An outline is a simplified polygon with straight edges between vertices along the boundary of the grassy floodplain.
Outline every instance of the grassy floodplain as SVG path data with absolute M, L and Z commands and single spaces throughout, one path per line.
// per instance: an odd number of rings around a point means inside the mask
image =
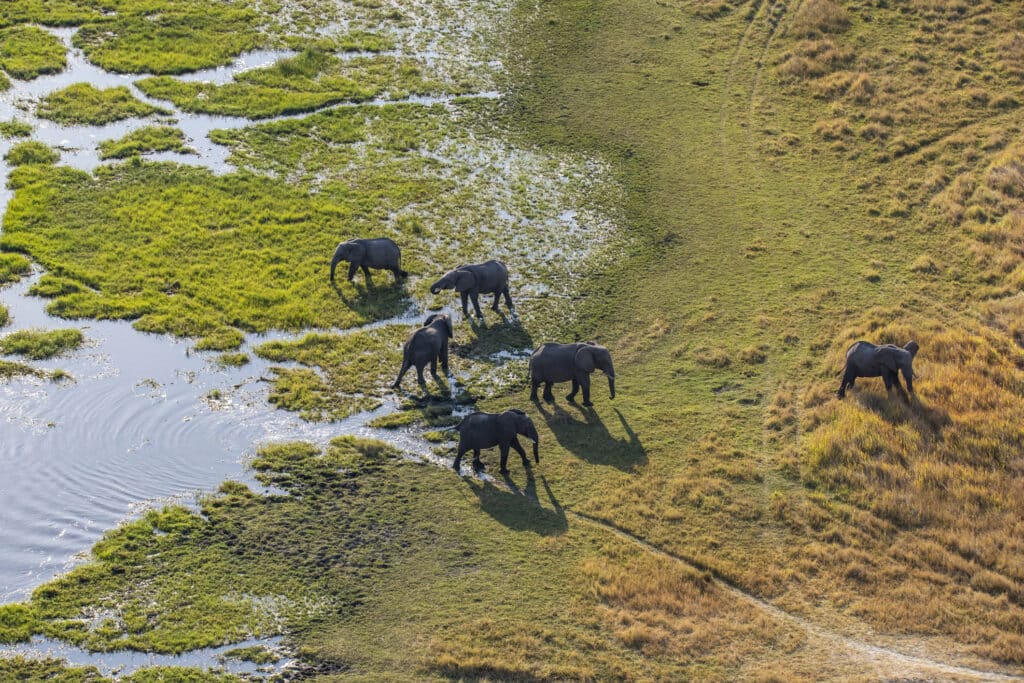
M 342 223 L 362 235 L 381 230 L 422 247 L 406 262 L 415 274 L 500 251 L 524 273 L 521 327 L 459 325 L 456 366 L 482 349 L 508 351 L 557 337 L 598 340 L 614 350 L 620 395 L 613 403 L 596 387 L 594 412 L 565 403 L 529 408 L 541 431 L 542 463 L 497 484 L 402 460 L 380 443 L 343 439 L 322 450 L 306 443 L 265 447 L 252 464 L 262 480 L 287 494 L 260 496 L 233 482 L 203 502 L 203 516 L 169 507 L 110 532 L 94 551 L 95 560 L 36 590 L 30 603 L 0 608 L 0 641 L 46 632 L 99 650 L 126 645 L 168 653 L 281 630 L 325 680 L 657 680 L 971 678 L 941 662 L 1019 673 L 1023 662 L 1020 476 L 1024 381 L 1020 248 L 1024 147 L 1019 141 L 1024 17 L 1016 3 L 925 2 L 554 0 L 513 12 L 506 101 L 339 110 L 217 134 L 243 171 L 222 177 L 161 163 L 83 173 L 37 166 L 17 170 L 2 246 L 29 253 L 49 270 L 50 309 L 70 316 L 134 318 L 142 329 L 213 338 L 208 348 L 229 348 L 241 329 L 348 327 L 402 313 L 408 296 L 423 298 L 429 278 L 327 289 L 322 261 Z M 313 367 L 282 372 L 274 389 L 281 405 L 318 419 L 383 372 L 360 359 L 375 349 L 393 360 L 400 334 L 385 327 L 364 336 L 318 335 L 258 352 Z M 613 252 L 564 270 L 544 270 L 553 243 L 542 219 L 560 204 L 527 180 L 569 168 L 568 185 L 596 217 L 611 216 L 619 230 Z M 862 380 L 842 404 L 833 398 L 844 349 L 862 339 L 920 343 L 918 402 L 907 407 L 886 398 L 878 381 Z M 485 152 L 518 160 L 518 182 L 495 184 L 502 171 L 462 171 L 480 156 L 455 154 L 490 134 Z M 518 244 L 464 228 L 505 223 L 498 206 L 537 219 Z M 514 377 L 484 408 L 527 405 Z M 429 406 L 390 417 L 381 426 L 444 419 Z M 938 665 L 857 647 L 860 640 L 934 660 Z M 90 627 L 79 617 L 98 606 L 109 617 Z M 50 666 L 16 661 L 3 665 L 23 674 Z M 503 187 L 502 203 L 481 202 L 486 187 Z M 583 159 L 600 159 L 588 187 Z
M 168 126 L 148 126 L 136 130 L 119 139 L 104 141 L 99 145 L 99 155 L 101 159 L 121 159 L 142 154 L 167 151 L 185 154 L 195 154 L 194 150 L 185 143 L 185 135 L 179 128 Z

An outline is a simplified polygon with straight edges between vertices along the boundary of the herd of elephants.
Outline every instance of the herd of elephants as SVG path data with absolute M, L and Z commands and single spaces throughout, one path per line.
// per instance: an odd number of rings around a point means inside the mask
M 615 374 L 609 349 L 591 342 L 545 343 L 534 350 L 529 361 L 530 399 L 537 402 L 537 389 L 544 383 L 543 400 L 554 402 L 553 384 L 572 381 L 572 390 L 566 397 L 571 403 L 582 389 L 583 406 L 590 407 L 590 375 L 599 368 L 608 378 L 611 399 L 615 397 Z M 516 450 L 526 467 L 530 467 L 527 455 L 518 439 L 521 434 L 532 441 L 534 460 L 539 464 L 539 436 L 531 418 L 523 410 L 511 409 L 501 413 L 475 412 L 465 417 L 457 426 L 459 441 L 453 469 L 459 473 L 463 454 L 472 450 L 474 470 L 484 470 L 479 452 L 497 446 L 500 452 L 500 473 L 507 474 L 509 448 Z M 913 361 L 919 349 L 917 342 L 911 341 L 902 347 L 890 344 L 877 345 L 866 341 L 857 341 L 847 349 L 845 367 L 838 395 L 841 400 L 859 377 L 882 377 L 888 392 L 894 388 L 905 401 L 910 401 L 900 382 L 899 373 L 903 375 L 909 392 L 913 394 Z M 490 260 L 484 263 L 458 266 L 430 286 L 432 295 L 447 289 L 460 293 L 463 316 L 469 317 L 468 303 L 472 302 L 477 318 L 483 319 L 478 297 L 482 294 L 494 294 L 491 309 L 497 313 L 502 296 L 510 313 L 515 313 L 510 293 L 508 270 L 502 262 Z M 449 376 L 448 342 L 455 336 L 451 317 L 443 312 L 428 315 L 422 326 L 411 333 L 404 344 L 401 367 L 392 388 L 398 389 L 406 372 L 412 367 L 416 368 L 419 384 L 425 387 L 424 368 L 429 364 L 431 373 L 436 379 L 438 360 L 445 375 Z M 390 238 L 349 239 L 338 245 L 331 260 L 330 279 L 334 283 L 336 267 L 341 260 L 350 263 L 347 278 L 351 282 L 360 268 L 369 283 L 371 269 L 392 271 L 397 281 L 409 275 L 401 267 L 401 248 Z

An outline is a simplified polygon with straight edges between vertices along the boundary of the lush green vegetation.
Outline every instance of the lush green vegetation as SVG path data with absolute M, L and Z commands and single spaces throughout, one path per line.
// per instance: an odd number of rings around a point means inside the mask
M 33 659 L 16 657 L 9 659 L 0 659 L 0 676 L 7 680 L 15 680 L 25 683 L 110 683 L 112 679 L 102 676 L 95 667 L 69 667 L 57 659 Z M 147 667 L 127 675 L 118 676 L 116 680 L 122 683 L 239 683 L 243 680 L 235 676 L 197 669 L 180 667 Z
M 12 166 L 18 166 L 26 164 L 55 164 L 60 158 L 59 153 L 44 143 L 36 141 L 23 141 L 15 145 L 4 155 L 4 159 Z
M 27 137 L 31 135 L 33 128 L 31 124 L 23 121 L 13 120 L 9 121 L 0 122 L 0 136 L 7 138 L 12 138 Z
M 73 125 L 102 125 L 127 118 L 144 117 L 156 114 L 168 114 L 166 110 L 150 105 L 135 98 L 127 87 L 121 86 L 104 89 L 99 89 L 88 83 L 77 83 L 49 94 L 41 99 L 38 109 L 39 116 L 59 123 Z
M 0 30 L 0 67 L 8 74 L 18 79 L 29 80 L 44 74 L 58 73 L 63 70 L 66 64 L 65 47 L 59 38 L 37 27 L 31 26 L 19 26 Z
M 20 376 L 39 376 L 41 372 L 29 365 L 23 363 L 3 360 L 0 360 L 0 379 L 9 379 Z
M 142 154 L 168 151 L 186 154 L 196 152 L 185 144 L 185 135 L 179 128 L 168 126 L 147 126 L 134 130 L 118 140 L 107 140 L 100 143 L 98 148 L 101 159 L 121 159 Z
M 234 76 L 234 82 L 224 85 L 192 81 L 183 81 L 168 77 L 155 77 L 138 81 L 138 88 L 151 97 L 172 101 L 176 106 L 185 111 L 262 118 L 317 109 L 339 102 L 360 102 L 378 97 L 399 98 L 414 94 L 439 94 L 445 91 L 444 85 L 423 77 L 421 64 L 414 60 L 383 56 L 347 58 L 316 50 L 307 50 L 294 57 L 282 60 L 269 67 L 244 71 Z
M 11 355 L 21 355 L 34 360 L 46 359 L 79 348 L 84 341 L 84 335 L 78 329 L 60 329 L 56 330 L 20 330 L 0 338 L 0 353 Z
M 19 280 L 25 275 L 31 272 L 31 261 L 21 254 L 13 253 L 0 253 L 0 285 L 13 282 Z
M 0 328 L 8 324 L 10 320 L 9 311 L 4 305 L 0 304 Z
M 99 649 L 124 645 L 170 651 L 286 630 L 304 657 L 329 674 L 399 679 L 799 679 L 934 676 L 930 668 L 803 629 L 710 580 L 716 576 L 825 628 L 988 670 L 1023 662 L 1019 424 L 1024 420 L 1020 242 L 1024 158 L 1017 100 L 1024 67 L 1020 40 L 994 27 L 1024 27 L 1019 5 L 988 2 L 678 2 L 552 0 L 525 4 L 516 19 L 508 101 L 459 103 L 453 107 L 359 107 L 217 134 L 244 172 L 222 177 L 169 165 L 144 164 L 89 174 L 36 166 L 16 170 L 2 246 L 28 252 L 53 273 L 36 286 L 62 315 L 133 317 L 143 329 L 207 336 L 206 348 L 232 348 L 240 330 L 346 326 L 403 312 L 409 295 L 425 302 L 426 275 L 498 252 L 523 274 L 522 324 L 458 325 L 453 368 L 472 376 L 494 351 L 529 347 L 551 338 L 596 339 L 614 350 L 620 395 L 613 404 L 597 389 L 593 412 L 565 403 L 529 407 L 520 391 L 522 361 L 511 361 L 486 408 L 528 407 L 541 432 L 541 464 L 498 485 L 399 459 L 381 445 L 343 439 L 325 450 L 299 444 L 266 448 L 253 463 L 262 480 L 289 495 L 259 495 L 230 482 L 196 514 L 170 507 L 113 531 L 96 547 L 96 560 L 37 590 L 30 604 L 0 608 L 1 640 L 46 633 Z M 272 394 L 277 404 L 320 420 L 376 403 L 395 370 L 401 327 L 264 344 L 259 354 L 302 366 L 278 369 Z M 843 353 L 853 339 L 902 342 L 920 341 L 918 402 L 906 406 L 886 397 L 878 380 L 861 380 L 844 403 L 832 398 Z M 414 278 L 403 286 L 326 285 L 326 258 L 340 232 L 401 237 Z M 574 237 L 547 221 L 566 191 L 615 217 L 628 239 L 613 243 L 614 257 L 558 269 L 545 255 Z M 373 422 L 381 428 L 448 424 L 451 404 L 409 402 L 408 409 Z M 608 166 L 589 168 L 605 184 L 592 192 L 571 160 L 597 156 Z M 93 628 L 76 619 L 98 605 L 112 614 Z M 553 190 L 538 180 L 560 174 L 570 179 Z M 524 146 L 543 161 L 522 162 Z

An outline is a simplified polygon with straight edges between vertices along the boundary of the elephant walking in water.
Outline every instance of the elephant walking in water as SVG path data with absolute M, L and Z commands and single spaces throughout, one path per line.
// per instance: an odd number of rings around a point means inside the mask
M 909 393 L 914 394 L 913 380 L 914 376 L 912 364 L 920 346 L 915 341 L 910 341 L 902 348 L 892 344 L 876 345 L 866 341 L 857 341 L 846 352 L 846 363 L 842 381 L 837 395 L 839 399 L 845 398 L 846 388 L 853 387 L 857 377 L 882 377 L 887 391 L 891 391 L 894 387 L 905 401 L 909 400 L 899 381 L 899 373 L 903 374 Z
M 330 281 L 334 283 L 336 267 L 340 261 L 346 261 L 350 263 L 347 279 L 353 281 L 356 271 L 361 268 L 367 283 L 371 283 L 369 268 L 390 270 L 394 275 L 396 280 L 407 277 L 408 273 L 401 269 L 401 251 L 398 245 L 392 240 L 388 238 L 373 238 L 371 239 L 353 239 L 340 243 L 337 247 L 332 258 L 330 270 Z
M 514 306 L 510 296 L 508 282 L 508 271 L 504 264 L 494 259 L 481 264 L 462 265 L 447 273 L 440 279 L 431 285 L 430 292 L 437 295 L 441 290 L 452 289 L 460 293 L 463 315 L 468 317 L 468 301 L 472 301 L 477 317 L 483 319 L 478 298 L 480 294 L 494 294 L 494 300 L 491 307 L 494 312 L 499 312 L 499 299 L 503 296 L 510 313 L 514 311 Z
M 542 345 L 532 353 L 529 363 L 529 372 L 531 384 L 531 400 L 537 401 L 537 391 L 541 383 L 545 384 L 543 396 L 545 401 L 553 402 L 552 387 L 555 382 L 572 381 L 572 391 L 566 398 L 573 402 L 579 389 L 583 390 L 583 405 L 588 407 L 593 405 L 590 400 L 590 375 L 596 368 L 601 370 L 607 375 L 611 399 L 615 398 L 615 375 L 610 353 L 606 347 L 596 345 L 592 342 L 566 344 L 548 343 Z
M 535 462 L 539 463 L 539 436 L 531 419 L 522 410 L 512 409 L 499 414 L 476 412 L 465 417 L 456 428 L 460 435 L 457 454 L 452 467 L 456 472 L 460 472 L 461 459 L 466 452 L 472 450 L 474 454 L 473 465 L 476 470 L 483 469 L 483 464 L 480 460 L 480 450 L 498 446 L 500 453 L 500 473 L 507 474 L 507 461 L 510 447 L 520 454 L 525 467 L 529 467 L 529 461 L 525 452 L 517 437 L 521 433 L 533 442 L 533 453 Z
M 424 368 L 429 362 L 431 375 L 437 378 L 437 364 L 439 359 L 445 376 L 449 374 L 448 342 L 453 336 L 453 327 L 450 317 L 446 314 L 432 314 L 426 320 L 423 326 L 410 334 L 403 348 L 403 361 L 397 378 L 392 386 L 393 389 L 398 389 L 405 374 L 410 367 L 415 366 L 418 376 L 418 382 L 421 386 L 426 384 L 423 373 Z

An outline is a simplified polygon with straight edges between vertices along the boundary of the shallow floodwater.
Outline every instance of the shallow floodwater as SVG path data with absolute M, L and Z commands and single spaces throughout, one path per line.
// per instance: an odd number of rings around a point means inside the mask
M 273 664 L 261 665 L 224 656 L 226 652 L 239 648 L 257 646 L 272 650 L 280 650 L 281 638 L 254 640 L 212 648 L 204 648 L 177 655 L 162 655 L 132 651 L 117 651 L 102 653 L 93 653 L 71 645 L 43 638 L 34 638 L 30 643 L 7 646 L 0 646 L 0 656 L 22 656 L 32 658 L 53 658 L 65 660 L 69 665 L 94 666 L 105 676 L 124 674 L 144 667 L 169 666 L 206 668 L 214 664 L 225 671 L 240 675 L 271 675 L 284 672 L 295 665 L 296 660 L 284 656 Z

